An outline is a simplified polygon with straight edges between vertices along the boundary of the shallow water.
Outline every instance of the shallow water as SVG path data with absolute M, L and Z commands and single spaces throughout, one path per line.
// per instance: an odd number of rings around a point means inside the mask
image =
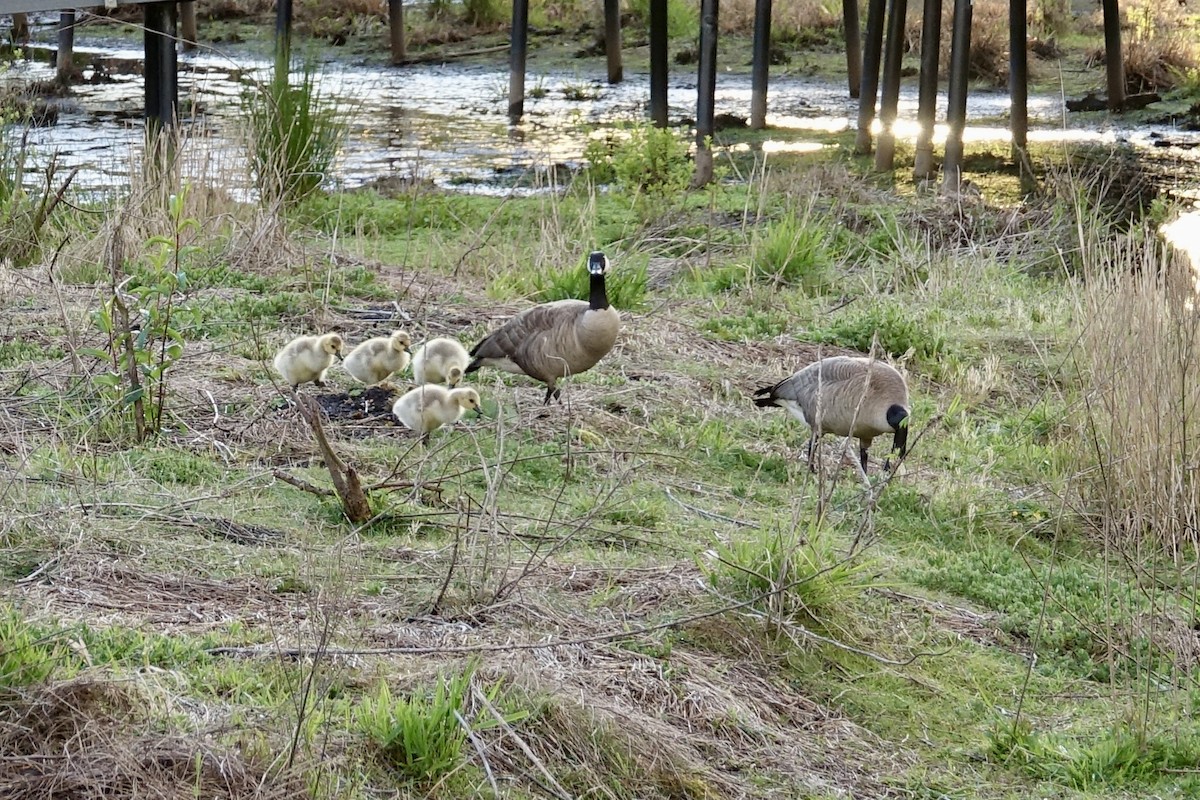
M 383 177 L 423 178 L 465 190 L 497 192 L 529 191 L 529 173 L 549 181 L 554 164 L 578 165 L 589 135 L 602 135 L 605 124 L 646 118 L 648 76 L 635 74 L 614 87 L 601 82 L 602 61 L 591 58 L 572 73 L 562 70 L 527 75 L 526 117 L 518 127 L 507 123 L 507 69 L 502 66 L 438 65 L 395 68 L 329 61 L 320 79 L 321 92 L 339 101 L 351 128 L 330 183 L 350 188 Z M 29 142 L 40 151 L 57 150 L 64 165 L 81 167 L 76 187 L 94 189 L 126 183 L 142 141 L 143 78 L 140 74 L 141 51 L 122 41 L 90 38 L 84 33 L 77 40 L 77 55 L 88 60 L 83 83 L 72 88 L 72 97 L 59 102 L 58 124 L 30 131 Z M 239 132 L 239 97 L 249 84 L 267 77 L 270 63 L 243 50 L 224 53 L 211 50 L 180 57 L 180 78 L 189 172 L 221 173 L 227 183 L 245 186 L 247 170 L 235 138 Z M 782 68 L 771 77 L 768 124 L 788 134 L 785 141 L 764 143 L 763 152 L 819 148 L 828 134 L 853 127 L 858 103 L 848 97 L 845 87 L 787 74 Z M 1195 177 L 1200 151 L 1200 133 L 1126 124 L 1118 120 L 1084 124 L 1064 114 L 1061 97 L 1036 96 L 1029 99 L 1031 141 L 1127 141 L 1191 166 L 1185 171 Z M 750 81 L 747 75 L 723 74 L 718 78 L 717 112 L 745 116 L 750 106 Z M 676 69 L 669 90 L 670 116 L 676 120 L 693 116 L 696 96 L 694 68 Z M 30 59 L 13 64 L 4 81 L 47 80 L 54 76 L 48 49 L 33 46 Z M 968 103 L 968 119 L 1001 120 L 1007 115 L 1008 97 L 1002 92 L 973 92 Z M 897 136 L 902 142 L 916 139 L 916 82 L 910 79 L 902 89 Z M 970 141 L 1006 142 L 1009 134 L 1000 122 L 969 126 L 964 135 Z M 935 128 L 935 142 L 945 139 L 945 125 Z M 34 35 L 47 40 L 54 32 L 42 27 Z M 1184 146 L 1160 147 L 1164 136 Z M 518 177 L 525 177 L 525 189 L 514 189 Z M 944 116 L 945 94 L 939 98 L 939 114 Z M 1187 181 L 1184 189 L 1196 189 L 1197 181 Z

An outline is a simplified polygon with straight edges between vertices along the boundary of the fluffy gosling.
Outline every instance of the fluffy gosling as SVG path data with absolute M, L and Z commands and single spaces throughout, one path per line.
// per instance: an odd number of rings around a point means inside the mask
M 458 388 L 450 390 L 435 384 L 425 384 L 408 392 L 398 399 L 393 406 L 393 413 L 404 426 L 422 435 L 422 441 L 427 441 L 431 433 L 444 425 L 452 424 L 461 418 L 465 410 L 472 409 L 481 414 L 481 398 L 474 388 Z
M 409 348 L 411 344 L 411 336 L 403 330 L 398 330 L 387 337 L 377 337 L 366 340 L 353 349 L 343 362 L 344 369 L 359 382 L 369 385 L 380 384 L 393 374 L 406 368 L 410 361 Z
M 896 369 L 881 361 L 860 357 L 834 356 L 817 361 L 776 384 L 757 389 L 754 403 L 760 407 L 780 406 L 811 428 L 811 434 L 807 447 L 810 469 L 815 471 L 814 450 L 817 440 L 825 433 L 857 437 L 860 447 L 857 467 L 861 478 L 866 481 L 867 452 L 875 436 L 893 433 L 893 451 L 898 450 L 900 459 L 906 454 L 909 411 L 908 391 L 904 378 Z M 889 470 L 889 463 L 885 460 L 884 468 Z
M 603 252 L 595 251 L 589 255 L 590 292 L 588 301 L 568 299 L 539 304 L 522 312 L 477 344 L 470 352 L 473 359 L 465 371 L 471 373 L 483 366 L 495 367 L 512 373 L 530 376 L 547 384 L 544 406 L 561 394 L 555 383 L 558 379 L 586 371 L 600 361 L 614 346 L 620 325 L 619 313 L 608 302 L 605 281 L 608 261 Z
M 326 373 L 336 356 L 341 356 L 343 341 L 340 335 L 333 333 L 316 336 L 303 336 L 295 338 L 282 348 L 276 355 L 273 362 L 274 368 L 293 389 L 306 382 L 313 382 L 319 386 L 323 386 Z
M 454 388 L 462 379 L 471 358 L 464 347 L 456 340 L 444 337 L 437 337 L 426 342 L 413 353 L 412 366 L 414 381 L 419 384 L 446 384 Z

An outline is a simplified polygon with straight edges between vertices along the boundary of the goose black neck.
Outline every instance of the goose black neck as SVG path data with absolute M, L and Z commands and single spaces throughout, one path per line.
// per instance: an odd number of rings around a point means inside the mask
M 594 310 L 604 310 L 608 308 L 609 304 L 606 291 L 605 274 L 590 274 L 590 289 L 589 300 L 590 308 Z

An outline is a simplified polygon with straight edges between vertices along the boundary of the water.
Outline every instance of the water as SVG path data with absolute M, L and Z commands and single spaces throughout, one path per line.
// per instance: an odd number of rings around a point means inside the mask
M 575 72 L 561 70 L 527 75 L 526 117 L 518 127 L 507 123 L 507 68 L 500 66 L 443 65 L 398 68 L 327 62 L 319 81 L 322 93 L 339 101 L 350 128 L 331 183 L 350 188 L 384 177 L 416 178 L 464 190 L 500 192 L 513 191 L 515 178 L 553 169 L 555 165 L 578 166 L 589 136 L 602 135 L 605 124 L 646 119 L 647 75 L 633 75 L 616 87 L 601 83 L 600 60 L 592 59 Z M 123 41 L 83 38 L 76 51 L 90 63 L 69 99 L 61 102 L 57 125 L 31 130 L 28 141 L 40 151 L 58 150 L 62 164 L 81 167 L 75 186 L 84 189 L 123 185 L 137 160 L 142 138 L 143 81 L 140 71 L 142 52 Z M 239 99 L 246 87 L 269 75 L 270 63 L 243 50 L 225 53 L 212 50 L 180 57 L 180 95 L 195 171 L 220 170 L 230 181 L 245 183 L 248 172 L 237 138 L 241 131 Z M 768 124 L 788 133 L 786 140 L 762 144 L 764 153 L 817 149 L 829 134 L 852 128 L 858 109 L 842 85 L 777 73 L 771 83 Z M 1191 165 L 1186 172 L 1195 177 L 1200 148 L 1200 133 L 1126 124 L 1117 119 L 1086 127 L 1064 113 L 1061 97 L 1035 96 L 1029 99 L 1030 141 L 1128 142 Z M 1003 92 L 974 92 L 968 100 L 968 119 L 993 120 L 968 127 L 963 138 L 973 142 L 1007 142 L 1008 97 Z M 717 113 L 748 114 L 751 93 L 748 75 L 723 74 L 718 79 Z M 672 120 L 694 116 L 696 85 L 694 71 L 675 72 L 668 91 Z M 14 64 L 5 81 L 50 80 L 54 74 L 45 50 L 30 49 L 36 57 Z M 915 141 L 916 87 L 911 82 L 902 89 L 897 139 Z M 1162 133 L 1183 147 L 1154 147 Z M 933 133 L 936 142 L 944 140 L 946 128 L 940 122 Z M 938 99 L 942 114 L 946 104 L 944 95 Z

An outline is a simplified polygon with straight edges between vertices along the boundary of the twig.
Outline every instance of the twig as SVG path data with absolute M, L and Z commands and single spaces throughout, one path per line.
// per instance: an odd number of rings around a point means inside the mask
M 726 516 L 713 512 L 708 511 L 689 504 L 681 500 L 674 496 L 669 488 L 664 487 L 666 496 L 681 507 L 702 517 L 717 521 L 724 522 L 742 527 L 758 527 L 755 523 Z
M 513 740 L 531 762 L 547 780 L 560 797 L 569 799 L 573 796 L 564 789 L 532 751 L 523 738 L 518 735 L 511 725 L 478 687 L 472 684 L 472 690 L 480 704 L 492 715 L 499 725 Z
M 325 434 L 315 402 L 308 398 L 292 392 L 301 415 L 310 426 L 347 518 L 353 523 L 361 525 L 374 517 L 364 492 L 356 469 L 342 461 L 333 450 Z
M 334 496 L 335 492 L 331 490 L 319 487 L 280 469 L 275 469 L 272 473 L 276 478 L 280 480 L 304 491 L 319 496 Z
M 326 655 L 337 657 L 380 655 L 422 655 L 445 654 L 496 653 L 551 649 L 627 639 L 676 628 L 755 605 L 775 595 L 787 592 L 808 578 L 788 583 L 744 601 L 734 602 L 721 607 L 655 624 L 617 631 L 610 631 L 585 637 L 521 643 L 432 646 L 404 646 L 381 648 L 366 648 L 326 649 Z M 252 657 L 266 655 L 301 657 L 311 651 L 305 648 L 276 648 L 225 646 L 209 648 L 205 652 L 214 655 L 243 656 Z M 948 651 L 920 651 L 903 660 L 896 660 L 854 649 L 858 653 L 890 666 L 906 666 L 923 658 L 945 655 Z
M 500 794 L 499 789 L 492 770 L 481 741 L 462 715 L 456 708 L 453 712 L 456 719 L 465 732 L 468 738 L 471 742 L 481 761 L 488 781 L 492 788 L 493 794 L 498 797 Z

